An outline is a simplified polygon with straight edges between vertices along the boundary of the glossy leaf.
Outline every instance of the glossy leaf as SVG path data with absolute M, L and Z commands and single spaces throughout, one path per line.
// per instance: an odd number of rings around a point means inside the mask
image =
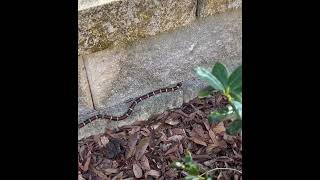
M 223 84 L 224 88 L 226 88 L 228 83 L 228 78 L 229 74 L 227 68 L 222 64 L 218 62 L 214 65 L 214 66 L 212 70 L 212 74 Z
M 193 176 L 189 175 L 185 177 L 184 180 L 200 180 L 200 177 L 196 176 Z
M 228 80 L 228 86 L 229 86 L 231 90 L 235 91 L 240 88 L 242 91 L 242 65 L 241 65 L 233 71 Z
M 211 94 L 215 89 L 213 87 L 209 86 L 199 91 L 198 96 L 200 98 L 202 98 L 210 96 Z
M 242 118 L 242 103 L 238 101 L 232 101 L 233 106 L 236 112 L 240 117 L 241 120 Z
M 231 90 L 230 94 L 233 99 L 237 101 L 242 102 L 242 93 L 239 93 L 239 94 L 232 91 Z
M 235 135 L 240 132 L 240 131 L 242 127 L 242 120 L 238 119 L 236 120 L 235 120 L 232 122 L 231 123 L 227 128 L 227 131 L 226 132 L 231 135 Z
M 189 175 L 193 175 L 197 176 L 199 174 L 199 170 L 197 165 L 192 162 L 193 163 L 189 163 L 185 164 L 185 170 Z
M 236 88 L 231 90 L 232 91 L 238 94 L 242 93 L 242 84 Z
M 189 163 L 193 161 L 191 154 L 191 153 L 187 151 L 186 156 L 185 154 L 184 161 L 185 163 Z
M 223 91 L 224 89 L 224 87 L 222 83 L 214 76 L 208 71 L 205 69 L 201 67 L 197 67 L 195 70 L 200 79 L 201 79 L 208 82 L 208 84 L 214 88 L 214 89 Z
M 209 123 L 218 123 L 224 119 L 230 114 L 230 110 L 226 107 L 224 108 L 222 108 L 217 111 L 211 112 L 211 113 L 208 117 Z

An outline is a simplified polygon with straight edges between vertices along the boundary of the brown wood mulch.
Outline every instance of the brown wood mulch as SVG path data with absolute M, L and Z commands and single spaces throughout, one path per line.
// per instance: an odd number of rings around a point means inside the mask
M 227 125 L 231 121 L 225 121 L 214 125 L 210 125 L 207 118 L 209 113 L 221 105 L 217 100 L 218 93 L 212 97 L 201 99 L 196 98 L 185 104 L 180 108 L 168 111 L 160 115 L 156 115 L 147 121 L 142 122 L 138 122 L 132 125 L 122 127 L 117 130 L 108 130 L 103 134 L 92 136 L 78 142 L 78 152 L 79 180 L 87 180 L 146 179 L 183 179 L 186 173 L 181 170 L 171 167 L 172 162 L 182 160 L 187 150 L 192 154 L 193 160 L 197 163 L 201 173 L 217 168 L 230 168 L 242 171 L 242 136 L 230 136 L 225 133 Z M 242 179 L 242 174 L 236 171 L 222 170 L 218 170 L 208 173 L 215 179 Z

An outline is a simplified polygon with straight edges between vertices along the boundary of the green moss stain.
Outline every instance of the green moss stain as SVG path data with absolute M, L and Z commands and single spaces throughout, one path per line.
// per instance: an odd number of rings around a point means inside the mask
M 87 32 L 87 37 L 83 37 L 79 45 L 85 51 L 90 51 L 90 53 L 100 51 L 109 48 L 113 48 L 119 46 L 128 46 L 132 45 L 132 42 L 151 36 L 148 27 L 151 22 L 152 18 L 160 18 L 160 29 L 156 29 L 154 33 L 158 34 L 163 31 L 168 31 L 185 24 L 185 19 L 181 18 L 192 9 L 193 11 L 193 7 L 187 7 L 187 9 L 181 8 L 177 2 L 172 2 L 174 3 L 172 7 L 166 3 L 162 3 L 159 5 L 154 5 L 147 1 L 135 1 L 135 6 L 132 10 L 135 17 L 132 18 L 128 18 L 127 9 L 130 0 L 124 0 L 105 5 L 90 11 L 88 11 L 78 16 L 82 19 L 83 27 L 82 32 Z M 108 28 L 104 23 L 110 23 L 115 30 L 112 32 L 108 32 Z M 89 29 L 84 29 L 87 27 L 85 23 L 89 22 L 95 25 Z M 93 43 L 87 44 L 89 38 L 95 39 Z M 138 23 L 134 23 L 134 18 L 140 19 Z M 155 12 L 159 10 L 160 14 L 155 17 Z M 132 21 L 129 26 L 128 21 Z

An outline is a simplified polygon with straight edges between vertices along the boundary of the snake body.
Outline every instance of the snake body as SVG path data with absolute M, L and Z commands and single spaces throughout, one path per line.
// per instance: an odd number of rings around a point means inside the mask
M 119 121 L 123 120 L 127 118 L 131 115 L 133 111 L 135 106 L 140 102 L 151 97 L 161 93 L 168 92 L 172 92 L 178 90 L 182 85 L 181 81 L 174 86 L 175 87 L 170 87 L 159 89 L 155 91 L 153 91 L 139 97 L 135 98 L 131 104 L 128 109 L 123 115 L 119 116 L 113 116 L 105 114 L 100 114 L 92 116 L 84 121 L 82 123 L 78 124 L 78 129 L 79 129 L 92 122 L 96 120 L 97 119 L 108 119 L 114 121 Z

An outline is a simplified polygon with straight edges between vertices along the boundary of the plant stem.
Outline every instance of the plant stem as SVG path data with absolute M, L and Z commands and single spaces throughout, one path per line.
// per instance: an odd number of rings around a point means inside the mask
M 242 174 L 242 172 L 236 169 L 228 168 L 214 168 L 216 169 L 212 169 L 208 171 L 207 171 L 199 176 L 201 177 L 210 172 L 218 170 L 230 170 L 235 171 L 241 174 Z

